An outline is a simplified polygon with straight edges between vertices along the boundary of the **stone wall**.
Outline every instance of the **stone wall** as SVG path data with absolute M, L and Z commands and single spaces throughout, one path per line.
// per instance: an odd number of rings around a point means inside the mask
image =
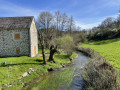
M 38 55 L 38 38 L 37 31 L 34 19 L 33 19 L 30 29 L 30 51 L 31 55 L 29 56 L 33 57 L 36 56 L 37 53 Z M 36 53 L 35 55 L 35 49 L 34 51 L 35 48 L 33 47 L 36 47 Z
M 22 30 L 16 29 L 18 30 L 0 30 L 0 57 L 15 56 L 29 56 L 30 55 L 29 40 L 29 34 L 28 36 L 29 30 L 25 29 L 27 30 L 23 29 L 20 29 Z M 15 40 L 14 38 L 14 34 L 15 34 L 18 33 L 20 34 L 20 39 L 19 40 Z M 18 53 L 16 53 L 17 48 L 19 50 L 21 51 Z

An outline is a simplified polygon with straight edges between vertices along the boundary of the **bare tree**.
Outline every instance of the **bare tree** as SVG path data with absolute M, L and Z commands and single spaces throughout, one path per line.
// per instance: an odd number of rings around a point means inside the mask
M 62 19 L 61 22 L 61 31 L 62 31 L 66 28 L 64 28 L 67 24 L 68 18 L 66 14 L 67 13 L 63 13 L 61 19 Z
M 119 16 L 117 18 L 116 23 L 116 27 L 120 27 L 120 13 Z
M 114 19 L 111 17 L 106 18 L 101 24 L 102 29 L 103 28 L 107 28 L 107 30 L 110 28 L 112 28 Z
M 56 33 L 56 27 L 55 26 L 51 26 L 49 29 L 49 34 L 47 34 L 47 38 L 48 42 L 47 40 L 48 44 L 48 48 L 50 48 L 51 45 L 55 45 L 54 39 L 55 40 L 57 33 L 56 35 L 57 31 Z
M 45 47 L 44 42 L 44 36 L 42 32 L 40 31 L 38 31 L 39 42 L 41 46 L 43 59 L 44 64 L 48 63 L 46 61 L 45 54 L 44 45 Z
M 67 27 L 68 17 L 66 14 L 67 13 L 61 13 L 60 11 L 56 11 L 58 12 L 55 12 L 55 22 L 57 31 L 57 35 L 60 36 L 61 36 L 61 31 L 65 30 L 65 27 Z
M 39 28 L 39 29 L 43 29 L 44 31 L 43 30 L 44 34 L 44 41 L 47 48 L 49 48 L 49 39 L 51 39 L 50 31 L 51 33 L 50 29 L 53 24 L 53 15 L 49 12 L 41 12 L 38 17 L 38 23 L 40 27 Z
M 41 28 L 44 29 L 45 29 L 45 33 L 48 33 L 49 32 L 49 28 L 52 23 L 53 17 L 53 15 L 51 13 L 46 11 L 47 12 L 41 12 L 38 17 L 38 21 L 40 25 Z
M 57 35 L 59 35 L 60 26 L 61 22 L 61 12 L 60 11 L 56 11 L 55 14 L 55 20 L 57 32 Z
M 70 18 L 68 20 L 68 30 L 70 34 L 71 35 L 73 27 L 74 27 L 75 23 L 73 17 L 74 16 L 70 16 Z

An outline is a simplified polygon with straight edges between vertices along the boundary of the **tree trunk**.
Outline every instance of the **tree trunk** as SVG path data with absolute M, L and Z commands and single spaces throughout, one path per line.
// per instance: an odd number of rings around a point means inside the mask
M 54 54 L 52 50 L 50 50 L 50 52 L 49 61 L 53 61 L 55 64 L 54 58 Z
M 55 64 L 54 55 L 55 53 L 59 51 L 57 51 L 57 45 L 56 48 L 52 45 L 50 48 L 50 52 L 49 61 L 53 61 Z
M 44 46 L 45 45 L 41 44 L 42 51 L 43 61 L 45 65 L 47 63 L 45 57 Z
M 47 64 L 45 56 L 45 52 L 44 47 L 45 46 L 44 43 L 44 37 L 42 32 L 40 30 L 38 33 L 39 37 L 39 41 L 41 46 L 43 59 L 43 63 L 46 64 Z

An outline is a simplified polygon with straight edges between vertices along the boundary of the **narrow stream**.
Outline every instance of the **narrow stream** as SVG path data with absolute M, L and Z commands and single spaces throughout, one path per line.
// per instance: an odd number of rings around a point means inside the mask
M 79 52 L 78 51 L 78 56 L 71 65 L 65 68 L 63 68 L 57 71 L 53 71 L 49 73 L 50 74 L 44 76 L 39 79 L 34 83 L 27 88 L 27 90 L 82 90 L 83 81 L 81 76 L 82 70 L 84 66 L 87 62 L 89 58 L 90 57 L 88 57 L 83 54 Z

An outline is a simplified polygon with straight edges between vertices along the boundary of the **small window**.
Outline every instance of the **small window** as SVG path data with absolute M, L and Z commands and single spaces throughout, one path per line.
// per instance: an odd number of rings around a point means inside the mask
M 14 38 L 15 40 L 19 40 L 20 38 L 20 34 L 18 33 L 16 34 L 14 34 Z
M 16 53 L 19 54 L 20 53 L 20 49 L 16 49 Z

